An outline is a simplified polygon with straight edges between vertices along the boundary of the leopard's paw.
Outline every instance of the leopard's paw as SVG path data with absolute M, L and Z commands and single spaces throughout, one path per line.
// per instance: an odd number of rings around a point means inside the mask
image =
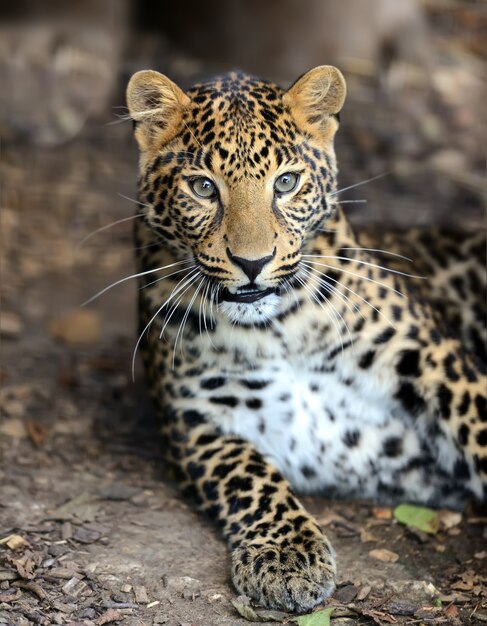
M 306 530 L 288 537 L 276 540 L 265 540 L 241 543 L 232 553 L 232 576 L 233 582 L 238 591 L 250 597 L 259 604 L 271 608 L 303 613 L 319 604 L 334 592 L 336 579 L 336 566 L 332 547 L 324 535 L 315 531 Z

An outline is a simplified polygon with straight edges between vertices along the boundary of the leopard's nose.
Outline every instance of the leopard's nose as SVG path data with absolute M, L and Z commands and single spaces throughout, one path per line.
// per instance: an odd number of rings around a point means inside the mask
M 262 270 L 264 266 L 274 258 L 276 254 L 276 247 L 271 255 L 265 256 L 258 259 L 249 259 L 233 255 L 229 248 L 227 248 L 227 255 L 232 262 L 243 270 L 251 282 L 255 280 Z

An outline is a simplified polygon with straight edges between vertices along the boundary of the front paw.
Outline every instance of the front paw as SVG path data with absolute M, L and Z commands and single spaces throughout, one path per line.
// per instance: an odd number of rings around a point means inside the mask
M 325 536 L 321 532 L 307 528 L 276 540 L 263 538 L 241 544 L 232 553 L 232 576 L 233 582 L 238 591 L 247 595 L 262 606 L 296 612 L 306 612 L 322 602 L 334 592 L 336 579 L 336 566 L 332 547 Z

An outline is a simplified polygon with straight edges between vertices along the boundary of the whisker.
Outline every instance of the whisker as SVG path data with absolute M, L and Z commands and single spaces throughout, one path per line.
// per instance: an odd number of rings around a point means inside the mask
M 197 269 L 190 270 L 189 273 L 182 277 L 174 287 L 166 301 L 167 304 L 180 293 L 180 297 L 171 305 L 171 309 L 167 312 L 164 320 L 164 324 L 160 332 L 159 337 L 161 339 L 168 322 L 177 308 L 178 305 L 187 290 L 185 287 L 189 287 L 195 278 L 197 278 L 200 271 L 198 267 Z M 184 289 L 183 293 L 180 292 Z
M 142 202 L 138 200 L 125 195 L 121 193 L 117 192 L 118 196 L 129 201 L 145 208 L 151 208 L 151 205 Z
M 395 274 L 411 278 L 426 280 L 428 278 L 424 276 L 415 275 L 389 268 L 369 262 L 357 259 L 353 259 L 348 257 L 341 256 L 325 255 L 302 255 L 303 257 L 307 257 L 314 258 L 343 260 L 357 263 L 371 267 L 389 272 Z M 341 269 L 340 267 L 334 269 Z
M 139 337 L 137 341 L 133 352 L 132 359 L 132 368 L 131 366 L 132 374 L 132 380 L 135 381 L 135 361 L 138 348 L 142 339 L 149 328 L 159 314 L 164 308 L 168 303 L 170 301 L 171 297 L 170 297 L 158 308 L 156 312 L 144 328 Z
M 382 312 L 363 297 L 352 289 L 346 285 L 337 280 L 330 277 L 325 273 L 318 270 L 317 271 L 315 267 L 314 270 L 326 277 L 326 280 L 330 280 L 339 285 L 353 294 L 370 307 L 380 315 L 395 329 L 395 326 Z M 305 262 L 304 265 L 308 265 Z M 329 267 L 328 265 L 324 267 Z M 398 295 L 403 295 L 402 293 Z
M 324 311 L 327 315 L 328 319 L 332 322 L 334 326 L 340 341 L 342 349 L 342 354 L 344 350 L 343 341 L 340 330 L 335 319 L 330 315 L 323 305 L 319 300 L 316 295 L 306 283 L 296 273 L 296 279 L 303 287 L 306 291 Z M 327 298 L 323 296 L 327 302 L 329 302 Z
M 347 274 L 367 281 L 376 284 L 392 291 L 403 298 L 408 299 L 408 297 L 404 294 L 391 286 L 376 280 L 372 279 L 367 276 L 358 274 L 345 269 L 314 261 L 310 261 L 311 263 L 334 270 L 340 269 L 339 271 Z
M 84 302 L 80 305 L 81 307 L 85 306 L 93 301 L 102 295 L 109 290 L 120 284 L 125 282 L 131 279 L 136 278 L 153 273 L 158 271 L 162 271 L 183 263 L 187 263 L 187 260 L 183 260 L 168 265 L 156 268 L 128 276 L 118 280 L 103 289 Z
M 340 247 L 340 249 L 345 250 L 361 251 L 372 252 L 380 253 L 395 257 L 410 262 L 415 262 L 411 258 L 391 251 L 380 249 L 373 248 L 351 247 Z
M 144 289 L 168 278 L 175 275 L 179 274 L 183 272 L 186 272 L 197 267 L 196 264 L 191 265 L 193 266 L 183 268 L 183 269 L 178 270 L 155 280 L 145 284 L 140 287 L 140 290 Z M 189 259 L 187 262 L 191 262 Z
M 326 301 L 340 319 L 344 325 L 346 329 L 352 346 L 352 351 L 354 348 L 354 342 L 350 330 L 346 321 L 342 315 L 334 305 L 322 292 L 318 287 L 318 292 Z M 315 279 L 315 277 L 311 275 L 311 271 L 307 270 L 308 279 L 311 278 Z M 343 341 L 340 333 L 340 337 L 342 344 L 342 353 L 343 351 Z
M 357 199 L 355 200 L 340 200 L 340 204 L 351 203 L 366 203 L 369 201 L 365 199 Z
M 370 178 L 364 180 L 344 188 L 340 189 L 327 195 L 329 196 L 333 196 L 349 190 L 366 184 L 373 181 L 385 177 L 393 172 L 390 170 Z
M 190 311 L 195 300 L 204 282 L 205 278 L 203 275 L 201 279 L 197 286 L 193 295 L 187 307 L 181 323 L 178 330 L 174 343 L 173 350 L 173 355 L 172 368 L 174 371 L 175 363 L 175 356 L 177 348 L 178 337 L 180 337 L 181 354 L 184 359 L 183 343 L 184 335 L 184 330 Z
M 144 217 L 143 214 L 137 214 L 124 218 L 120 219 L 98 228 L 87 235 L 77 243 L 76 248 L 77 250 L 90 239 L 97 234 L 119 224 L 133 220 L 142 217 Z
M 338 294 L 346 307 L 354 317 L 354 320 L 356 317 L 356 311 L 352 302 L 350 298 L 336 287 L 329 285 L 326 281 L 319 277 L 312 274 L 310 274 L 310 277 L 319 282 L 320 285 L 332 296 Z M 326 275 L 310 265 L 304 264 L 307 268 L 325 276 Z M 364 317 L 359 308 L 358 310 L 360 314 Z

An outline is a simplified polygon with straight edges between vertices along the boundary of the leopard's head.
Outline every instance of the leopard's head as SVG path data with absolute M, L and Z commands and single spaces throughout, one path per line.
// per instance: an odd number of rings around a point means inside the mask
M 303 251 L 335 209 L 336 163 L 333 142 L 338 126 L 338 114 L 345 100 L 346 86 L 342 74 L 332 66 L 320 66 L 303 75 L 286 91 L 272 84 L 241 73 L 230 73 L 185 92 L 165 76 L 153 71 L 139 71 L 130 80 L 127 91 L 129 113 L 135 124 L 135 135 L 140 148 L 140 201 L 143 205 L 147 224 L 177 258 L 192 257 L 205 277 L 219 286 L 221 307 L 231 318 L 252 317 L 257 308 L 260 321 L 276 312 L 281 290 L 292 285 Z

